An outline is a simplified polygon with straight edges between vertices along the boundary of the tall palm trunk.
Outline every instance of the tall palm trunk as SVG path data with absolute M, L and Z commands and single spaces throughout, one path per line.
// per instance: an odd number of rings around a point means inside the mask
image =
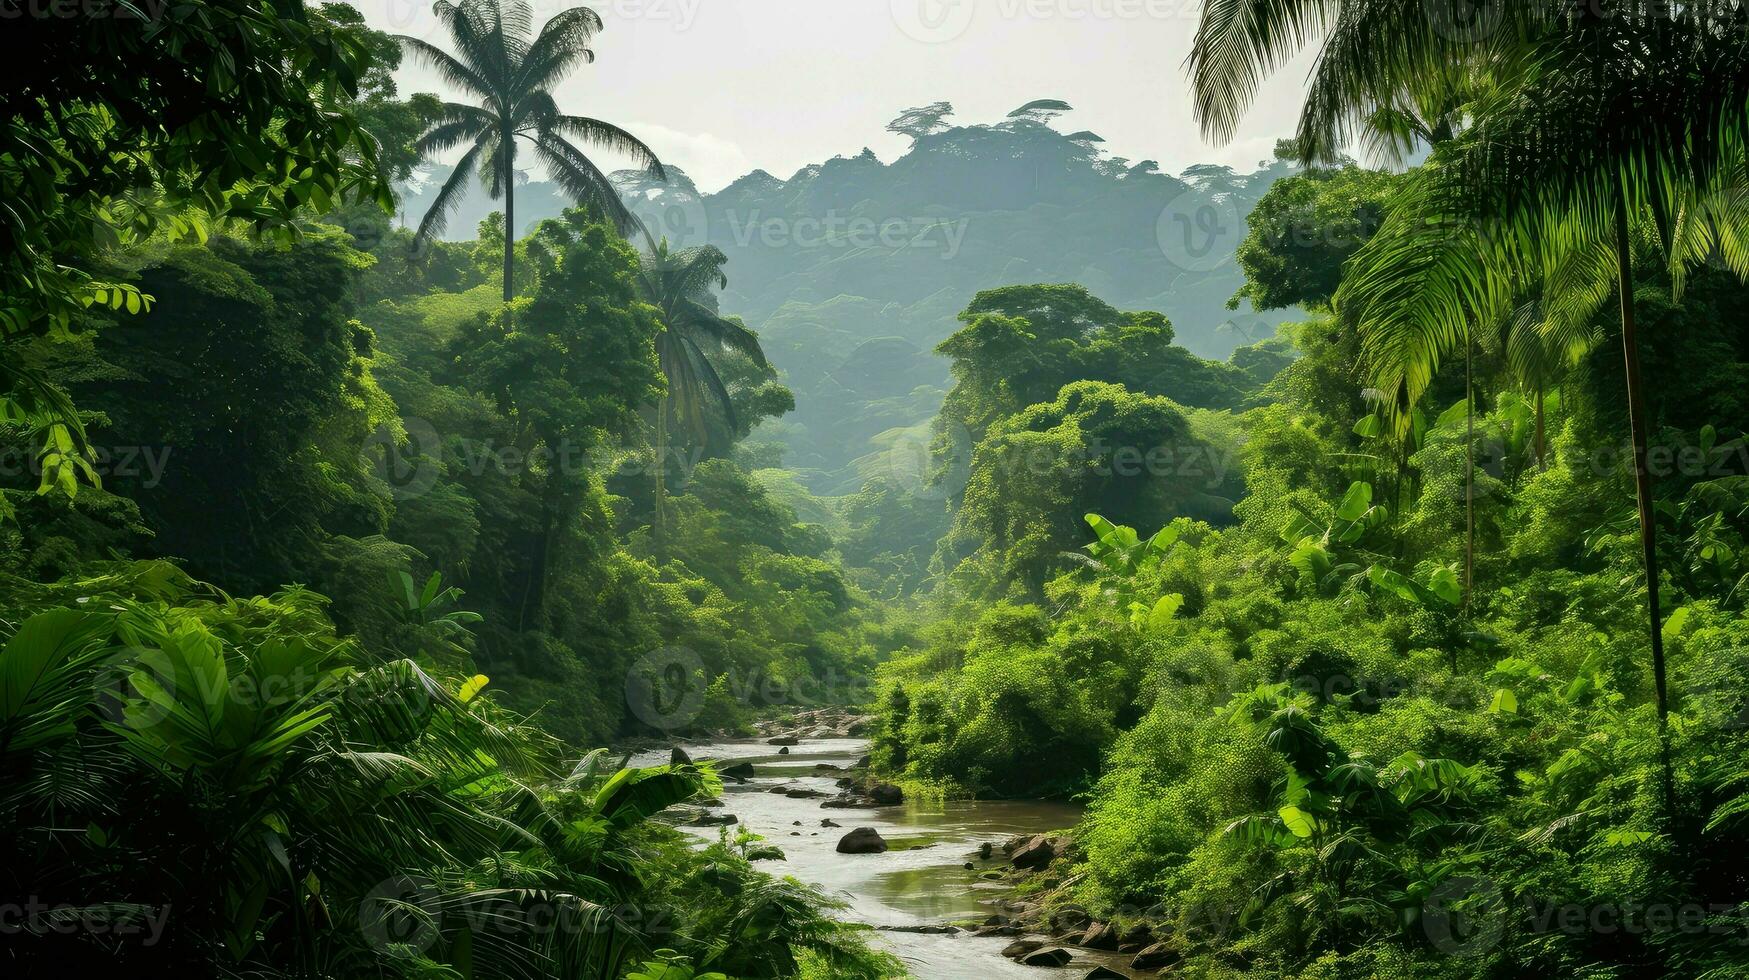
M 1466 424 L 1465 483 L 1466 527 L 1465 562 L 1465 574 L 1463 608 L 1468 611 L 1472 599 L 1475 543 L 1474 494 L 1474 420 L 1475 408 L 1473 388 L 1473 341 L 1466 335 L 1465 362 Z
M 504 182 L 505 214 L 503 269 L 503 301 L 508 304 L 514 297 L 515 226 L 515 173 L 514 169 L 515 157 L 514 134 L 507 125 L 501 138 L 503 143 L 501 178 Z
M 669 409 L 669 396 L 660 399 L 657 407 L 656 430 L 653 529 L 652 538 L 653 550 L 659 566 L 667 562 L 667 533 L 665 512 L 667 452 L 667 417 Z
M 1674 817 L 1674 789 L 1668 730 L 1668 709 L 1665 663 L 1662 639 L 1653 488 L 1647 462 L 1647 424 L 1639 366 L 1633 303 L 1633 282 L 1631 245 L 1625 186 L 1617 185 L 1615 216 L 1623 350 L 1639 524 L 1647 588 L 1647 603 L 1660 749 L 1662 790 L 1666 818 Z
M 1535 391 L 1533 450 L 1538 472 L 1546 472 L 1545 388 L 1542 384 L 1538 382 Z

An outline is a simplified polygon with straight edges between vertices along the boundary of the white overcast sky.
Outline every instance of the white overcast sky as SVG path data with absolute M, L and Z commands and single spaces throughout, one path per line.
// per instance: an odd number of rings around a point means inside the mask
M 1273 77 L 1233 142 L 1217 147 L 1204 142 L 1193 119 L 1183 67 L 1202 0 L 603 0 L 591 4 L 607 25 L 595 42 L 596 63 L 580 67 L 555 90 L 562 109 L 625 126 L 710 192 L 757 167 L 784 179 L 803 166 L 870 147 L 890 163 L 908 143 L 883 127 L 904 108 L 945 99 L 956 106 L 956 123 L 994 122 L 1033 98 L 1062 98 L 1077 109 L 1055 124 L 1066 131 L 1091 130 L 1107 139 L 1106 150 L 1132 160 L 1155 159 L 1171 174 L 1195 163 L 1221 163 L 1246 171 L 1270 156 L 1276 138 L 1292 134 L 1310 58 L 1304 55 Z M 376 28 L 419 36 L 448 49 L 427 0 L 350 0 Z M 400 75 L 403 94 L 424 90 L 456 98 L 430 71 L 409 62 Z M 577 0 L 533 0 L 537 24 Z

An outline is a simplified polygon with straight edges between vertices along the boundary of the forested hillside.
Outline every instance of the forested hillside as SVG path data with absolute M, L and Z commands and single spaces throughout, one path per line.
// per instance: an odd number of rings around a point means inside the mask
M 670 167 L 662 180 L 627 170 L 613 176 L 628 204 L 652 232 L 679 247 L 709 243 L 728 255 L 730 278 L 720 302 L 754 328 L 796 399 L 796 410 L 760 433 L 783 446 L 786 465 L 819 494 L 853 493 L 884 459 L 869 457 L 896 441 L 915 444 L 949 386 L 947 364 L 933 353 L 975 294 L 996 284 L 1078 283 L 1119 308 L 1157 310 L 1176 323 L 1180 345 L 1214 359 L 1270 337 L 1282 314 L 1229 303 L 1244 281 L 1231 257 L 1254 202 L 1293 167 L 1287 160 L 1262 161 L 1253 173 L 1200 165 L 1176 176 L 1160 172 L 1157 163 L 1111 157 L 1091 131 L 1063 132 L 1067 104 L 1039 99 L 997 123 L 956 124 L 946 102 L 908 110 L 891 127 L 914 140 L 909 151 L 888 165 L 868 151 L 819 163 L 782 179 L 756 171 L 713 193 L 701 193 L 683 171 Z M 563 191 L 551 182 L 526 184 L 528 225 L 563 208 Z M 481 193 L 459 204 L 451 229 L 465 236 L 491 205 Z M 402 205 L 415 215 L 428 205 L 447 169 L 438 167 Z

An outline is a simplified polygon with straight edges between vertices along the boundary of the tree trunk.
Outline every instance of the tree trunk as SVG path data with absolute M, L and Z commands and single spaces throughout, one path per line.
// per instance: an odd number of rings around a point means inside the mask
M 1465 573 L 1463 608 L 1467 611 L 1470 606 L 1473 588 L 1473 574 L 1475 543 L 1474 495 L 1474 413 L 1475 409 L 1473 389 L 1473 342 L 1466 334 L 1465 366 L 1466 418 L 1465 486 L 1466 522 Z
M 514 297 L 515 235 L 516 234 L 514 197 L 515 193 L 515 151 L 513 134 L 506 132 L 503 136 L 503 172 L 500 177 L 504 181 L 505 199 L 504 252 L 503 259 L 503 301 L 508 304 Z
M 653 550 L 659 566 L 667 561 L 667 542 L 665 510 L 667 449 L 667 418 L 669 407 L 669 397 L 665 396 L 659 400 L 657 408 L 655 460 L 653 538 Z
M 1624 186 L 1618 185 L 1615 214 L 1624 367 L 1634 465 L 1634 475 L 1643 557 L 1647 586 L 1647 605 L 1659 736 L 1662 789 L 1667 819 L 1674 817 L 1674 794 L 1667 719 L 1668 709 L 1665 664 L 1662 638 L 1653 486 L 1647 464 L 1647 424 L 1639 366 L 1633 304 L 1633 281 L 1630 230 Z
M 1545 398 L 1545 392 L 1543 386 L 1539 384 L 1535 391 L 1535 417 L 1533 443 L 1533 450 L 1538 472 L 1546 472 Z

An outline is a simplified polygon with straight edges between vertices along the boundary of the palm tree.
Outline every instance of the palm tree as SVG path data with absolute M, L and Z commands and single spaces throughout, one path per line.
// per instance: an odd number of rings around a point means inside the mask
M 730 434 L 740 428 L 730 394 L 706 351 L 729 348 L 744 354 L 761 368 L 769 368 L 757 336 L 736 319 L 720 316 L 712 289 L 726 287 L 728 280 L 723 268 L 729 259 L 717 246 L 704 245 L 673 251 L 665 238 L 653 243 L 640 264 L 640 287 L 647 301 L 659 310 L 665 329 L 656 336 L 657 357 L 668 388 L 656 410 L 656 508 L 655 535 L 658 556 L 665 550 L 663 514 L 668 437 L 671 427 L 683 427 L 695 445 L 710 445 L 715 434 L 708 408 L 714 404 Z
M 1666 814 L 1674 812 L 1651 475 L 1646 464 L 1647 425 L 1634 314 L 1633 266 L 1636 223 L 1649 224 L 1679 286 L 1686 265 L 1713 256 L 1749 278 L 1748 202 L 1741 189 L 1749 136 L 1749 52 L 1739 22 L 1708 5 L 1570 4 L 1543 2 L 1488 5 L 1492 30 L 1453 30 L 1457 0 L 1209 0 L 1190 58 L 1198 114 L 1208 134 L 1229 137 L 1265 77 L 1319 36 L 1323 39 L 1300 124 L 1299 147 L 1310 158 L 1327 158 L 1337 152 L 1358 123 L 1394 97 L 1463 64 L 1488 71 L 1499 88 L 1468 107 L 1472 126 L 1433 157 L 1384 229 L 1355 258 L 1354 277 L 1339 298 L 1368 329 L 1367 355 L 1400 418 L 1430 382 L 1442 354 L 1468 335 L 1467 324 L 1506 315 L 1518 284 L 1543 278 L 1552 337 L 1571 332 L 1614 294 L 1618 298 L 1643 560 Z M 1554 279 L 1561 269 L 1578 270 L 1568 283 Z
M 516 227 L 514 195 L 519 138 L 528 142 L 536 159 L 568 195 L 603 212 L 624 234 L 636 225 L 608 178 L 573 141 L 624 154 L 653 176 L 666 180 L 664 168 L 652 150 L 625 130 L 601 120 L 561 113 L 549 89 L 578 64 L 594 61 L 590 41 L 604 27 L 598 15 L 584 6 L 566 9 L 553 16 L 534 37 L 530 7 L 521 0 L 438 0 L 432 9 L 453 40 L 456 56 L 418 38 L 401 35 L 396 39 L 418 59 L 436 69 L 446 81 L 479 100 L 481 104 L 446 103 L 415 148 L 421 157 L 468 145 L 421 222 L 415 237 L 423 241 L 442 231 L 468 180 L 479 170 L 493 199 L 505 199 L 503 299 L 513 298 Z

